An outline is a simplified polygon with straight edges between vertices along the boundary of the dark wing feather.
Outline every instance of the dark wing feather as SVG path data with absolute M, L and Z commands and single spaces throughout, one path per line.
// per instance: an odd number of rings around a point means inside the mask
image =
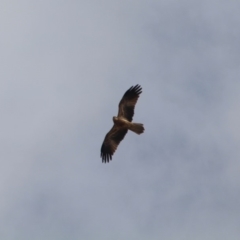
M 117 148 L 117 147 L 121 141 L 122 141 L 126 134 L 128 130 L 129 129 L 124 128 L 120 128 L 115 125 L 112 128 L 106 135 L 101 148 L 101 152 L 102 162 L 110 162 L 108 161 L 112 160 L 112 156 Z
M 128 90 L 126 91 L 121 100 L 119 103 L 119 106 L 118 117 L 123 117 L 127 119 L 127 120 L 131 122 L 134 114 L 134 108 L 138 99 L 140 94 L 142 93 L 142 89 L 140 85 L 135 85 L 137 86 L 133 86 Z

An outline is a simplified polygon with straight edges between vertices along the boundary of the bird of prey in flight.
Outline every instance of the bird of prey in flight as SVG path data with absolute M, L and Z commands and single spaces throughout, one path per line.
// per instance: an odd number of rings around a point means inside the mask
M 112 157 L 119 144 L 123 139 L 128 131 L 129 129 L 137 134 L 140 134 L 144 132 L 144 129 L 143 124 L 139 123 L 133 123 L 132 120 L 134 113 L 134 109 L 140 94 L 142 93 L 142 89 L 140 85 L 135 85 L 137 86 L 133 86 L 126 91 L 121 100 L 119 103 L 119 108 L 117 117 L 113 116 L 113 122 L 114 124 L 112 128 L 106 135 L 101 148 L 101 154 L 102 162 L 106 163 L 113 159 L 112 158 Z

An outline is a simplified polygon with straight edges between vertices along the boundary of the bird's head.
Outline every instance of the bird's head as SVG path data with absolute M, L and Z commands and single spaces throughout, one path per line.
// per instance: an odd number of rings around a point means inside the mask
M 113 116 L 113 122 L 117 121 L 119 119 L 117 117 Z

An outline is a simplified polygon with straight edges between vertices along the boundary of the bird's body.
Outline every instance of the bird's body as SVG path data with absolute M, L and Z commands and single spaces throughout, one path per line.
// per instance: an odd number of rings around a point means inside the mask
M 132 123 L 132 118 L 134 114 L 134 108 L 139 96 L 140 95 L 142 91 L 141 86 L 137 85 L 136 85 L 125 92 L 119 104 L 119 108 L 118 115 L 117 117 L 113 117 L 113 120 L 114 124 L 112 128 L 106 135 L 101 148 L 101 153 L 102 161 L 106 163 L 110 160 L 112 160 L 112 156 L 117 148 L 119 144 L 123 139 L 128 131 L 129 130 L 130 130 L 138 134 L 144 133 L 144 129 L 143 124 L 139 123 Z
M 129 124 L 129 121 L 126 119 L 122 117 L 115 117 L 114 115 L 113 120 L 114 124 L 115 124 L 120 127 L 124 127 L 128 128 Z

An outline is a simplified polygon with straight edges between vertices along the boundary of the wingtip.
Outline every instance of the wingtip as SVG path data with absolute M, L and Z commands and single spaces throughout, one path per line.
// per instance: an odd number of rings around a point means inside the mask
M 130 87 L 128 91 L 130 92 L 133 91 L 137 93 L 138 94 L 142 93 L 142 89 L 141 85 L 137 84 L 138 85 L 132 86 Z
M 108 154 L 103 155 L 105 154 L 101 154 L 102 162 L 103 163 L 109 163 L 112 159 L 112 155 Z
M 141 94 L 142 93 L 142 89 L 141 85 L 138 84 L 134 86 L 133 85 L 132 90 L 134 90 L 137 94 Z

